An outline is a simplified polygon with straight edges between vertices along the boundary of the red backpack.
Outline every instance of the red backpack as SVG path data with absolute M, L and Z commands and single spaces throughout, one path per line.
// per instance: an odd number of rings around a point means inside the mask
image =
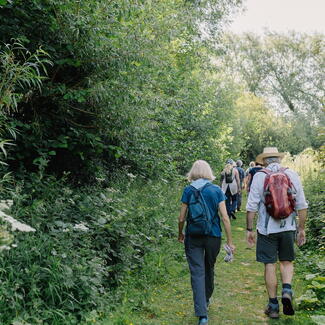
M 283 219 L 288 217 L 295 209 L 295 200 L 293 196 L 293 185 L 289 177 L 283 172 L 288 168 L 280 168 L 277 172 L 273 172 L 267 169 L 260 170 L 260 172 L 264 172 L 266 176 L 264 183 L 264 198 L 265 202 L 266 210 L 269 215 L 275 219 Z

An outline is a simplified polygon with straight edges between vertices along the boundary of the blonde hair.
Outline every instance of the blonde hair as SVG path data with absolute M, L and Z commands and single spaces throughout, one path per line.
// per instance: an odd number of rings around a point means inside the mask
M 223 172 L 229 174 L 233 168 L 234 167 L 233 164 L 228 163 L 228 164 L 225 165 Z
M 253 161 L 251 161 L 249 165 L 249 167 L 255 167 L 255 162 Z
M 194 162 L 191 169 L 187 175 L 187 179 L 190 181 L 193 181 L 198 179 L 201 178 L 212 180 L 216 179 L 215 178 L 215 177 L 209 164 L 204 160 L 198 160 Z

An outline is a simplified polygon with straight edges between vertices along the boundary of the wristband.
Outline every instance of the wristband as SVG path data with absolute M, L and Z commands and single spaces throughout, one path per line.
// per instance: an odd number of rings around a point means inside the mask
M 246 228 L 246 230 L 252 232 L 254 230 L 251 228 Z

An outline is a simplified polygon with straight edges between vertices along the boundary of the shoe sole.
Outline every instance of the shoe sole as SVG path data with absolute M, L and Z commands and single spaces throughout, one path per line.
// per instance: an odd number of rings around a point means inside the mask
M 290 296 L 285 294 L 285 295 L 282 296 L 283 312 L 286 315 L 294 315 L 295 312 L 294 311 L 292 303 L 292 300 Z

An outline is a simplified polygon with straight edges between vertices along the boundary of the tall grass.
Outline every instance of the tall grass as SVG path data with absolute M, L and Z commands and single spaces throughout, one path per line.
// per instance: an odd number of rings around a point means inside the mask
M 306 198 L 309 203 L 307 220 L 306 225 L 307 243 L 299 250 L 296 266 L 296 271 L 300 277 L 305 279 L 304 284 L 306 288 L 304 294 L 296 299 L 297 307 L 300 311 L 311 317 L 315 323 L 320 324 L 319 321 L 323 324 L 323 319 L 325 304 L 324 279 L 321 275 L 325 273 L 325 176 L 324 163 L 322 149 L 318 152 L 311 149 L 306 149 L 298 155 L 294 156 L 286 155 L 281 164 L 297 171 L 301 178 L 304 187 Z
M 318 159 L 317 152 L 310 148 L 304 149 L 304 151 L 297 155 L 293 155 L 287 154 L 282 161 L 282 165 L 294 170 L 298 173 L 301 178 L 302 182 L 307 185 L 310 181 L 314 182 L 315 180 L 319 180 L 320 177 L 324 177 L 324 173 L 322 171 L 322 167 L 321 163 Z

